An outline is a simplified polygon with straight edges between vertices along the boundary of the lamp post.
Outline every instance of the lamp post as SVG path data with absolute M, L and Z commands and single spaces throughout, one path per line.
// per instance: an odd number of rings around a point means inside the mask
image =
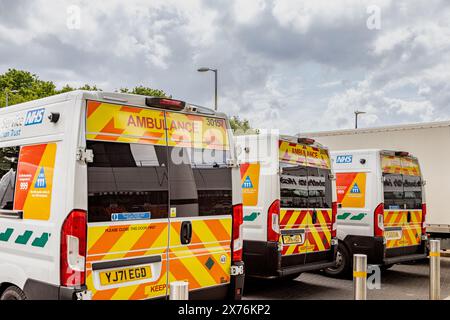
M 218 106 L 218 70 L 216 69 L 214 69 L 203 67 L 204 68 L 200 68 L 196 71 L 201 72 L 210 72 L 208 71 L 214 72 L 215 76 L 215 109 L 217 112 Z
M 358 111 L 358 110 L 354 112 L 355 116 L 355 129 L 359 128 L 358 127 L 358 115 L 362 114 L 366 114 L 366 112 L 362 111 Z
M 9 93 L 16 93 L 19 91 L 17 90 L 12 90 L 10 91 L 9 89 L 5 89 L 5 107 L 8 107 L 9 101 Z

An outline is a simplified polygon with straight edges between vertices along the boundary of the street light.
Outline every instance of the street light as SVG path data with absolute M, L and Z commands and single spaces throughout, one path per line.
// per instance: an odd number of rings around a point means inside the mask
M 217 69 L 213 69 L 205 67 L 203 67 L 196 70 L 199 72 L 207 72 L 211 71 L 214 72 L 215 76 L 215 109 L 217 112 L 218 105 L 217 100 L 218 102 L 218 71 Z
M 16 93 L 19 91 L 17 90 L 13 90 L 5 89 L 5 107 L 8 107 L 9 97 L 9 93 Z
M 366 112 L 362 111 L 358 111 L 358 110 L 354 112 L 355 116 L 355 129 L 359 128 L 358 127 L 358 115 L 362 114 L 366 114 Z

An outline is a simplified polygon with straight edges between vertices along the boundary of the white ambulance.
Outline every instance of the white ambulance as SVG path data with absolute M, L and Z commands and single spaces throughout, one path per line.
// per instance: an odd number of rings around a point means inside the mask
M 241 298 L 243 285 L 242 242 L 241 237 L 242 211 L 239 170 L 229 123 L 225 115 L 177 100 L 116 93 L 76 91 L 0 109 L 0 299 L 93 299 L 97 300 L 167 298 L 169 294 L 169 284 L 174 281 L 188 281 L 191 299 L 208 299 Z
M 328 150 L 311 139 L 283 136 L 271 133 L 262 133 L 258 135 L 235 136 L 236 146 L 241 168 L 244 214 L 244 260 L 247 276 L 266 278 L 283 278 L 292 279 L 298 277 L 302 272 L 322 269 L 335 265 L 335 253 L 337 245 L 335 219 L 337 211 L 335 183 Z
M 368 258 L 368 263 L 380 265 L 382 269 L 386 269 L 397 263 L 421 259 L 426 257 L 426 242 L 425 223 L 426 209 L 424 187 L 424 183 L 418 159 L 406 152 L 373 149 L 369 150 L 337 151 L 331 153 L 336 179 L 338 202 L 338 214 L 337 218 L 338 230 L 337 234 L 339 241 L 336 266 L 324 270 L 330 276 L 349 276 L 352 269 L 352 254 L 365 254 Z

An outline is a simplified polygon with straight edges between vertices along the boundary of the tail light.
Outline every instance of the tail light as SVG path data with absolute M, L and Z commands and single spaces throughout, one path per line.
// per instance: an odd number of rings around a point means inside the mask
M 426 228 L 425 224 L 426 222 L 427 208 L 425 203 L 423 204 L 422 205 L 422 220 L 421 225 L 422 231 L 422 235 L 425 235 L 426 233 Z
M 334 238 L 337 236 L 337 222 L 336 224 L 337 210 L 338 206 L 337 202 L 333 202 L 332 205 L 332 222 L 331 237 Z
M 267 240 L 270 241 L 278 242 L 279 241 L 280 231 L 279 221 L 280 207 L 280 202 L 279 200 L 275 200 L 269 208 L 268 212 L 267 231 Z
M 242 261 L 243 242 L 242 238 L 243 220 L 243 208 L 242 204 L 238 204 L 233 206 L 233 229 L 232 233 L 233 239 L 233 262 L 237 262 Z
M 80 286 L 85 284 L 85 263 L 86 257 L 87 219 L 85 211 L 77 210 L 73 210 L 63 223 L 61 235 L 60 270 L 61 285 L 70 287 L 75 286 Z
M 382 203 L 380 203 L 376 208 L 374 212 L 374 235 L 380 237 L 384 236 L 383 235 L 384 229 L 384 204 Z

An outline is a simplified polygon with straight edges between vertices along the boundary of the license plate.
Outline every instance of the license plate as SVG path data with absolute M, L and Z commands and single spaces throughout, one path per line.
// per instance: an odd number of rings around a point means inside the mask
M 293 235 L 283 235 L 283 243 L 286 244 L 300 244 L 304 242 L 302 234 L 295 234 Z
M 387 240 L 397 240 L 402 238 L 402 232 L 401 230 L 398 230 L 394 231 L 386 231 L 385 230 L 384 235 L 386 239 Z
M 152 278 L 151 269 L 149 266 L 144 266 L 140 267 L 136 267 L 117 270 L 106 271 L 100 272 L 100 283 L 104 286 L 124 283 L 144 280 Z

